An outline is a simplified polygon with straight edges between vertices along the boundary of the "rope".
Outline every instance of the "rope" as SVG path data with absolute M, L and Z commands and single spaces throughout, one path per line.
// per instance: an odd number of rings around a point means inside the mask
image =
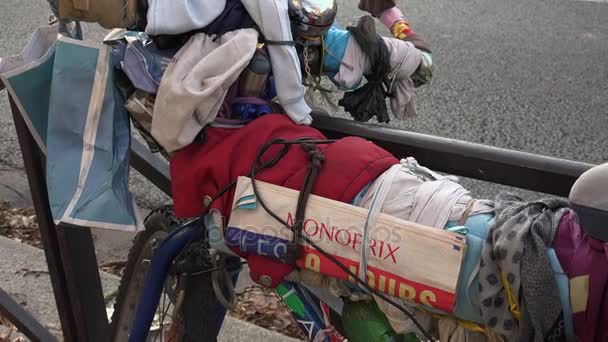
M 291 242 L 287 247 L 286 262 L 296 267 L 296 262 L 300 255 L 301 250 L 300 245 L 302 238 L 303 223 L 305 218 L 305 212 L 309 197 L 312 191 L 313 186 L 319 171 L 326 157 L 321 152 L 317 150 L 317 145 L 313 143 L 303 143 L 299 146 L 308 154 L 309 163 L 307 168 L 307 172 L 302 189 L 299 193 L 295 218 L 295 226 L 293 230 L 293 238 Z

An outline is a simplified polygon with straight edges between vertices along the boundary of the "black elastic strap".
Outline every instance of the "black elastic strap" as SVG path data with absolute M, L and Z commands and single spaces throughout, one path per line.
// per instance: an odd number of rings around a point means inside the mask
M 596 239 L 604 242 L 608 242 L 608 210 L 604 210 L 573 203 L 570 205 L 574 210 L 584 232 Z
M 297 42 L 293 41 L 277 41 L 265 39 L 265 44 L 270 45 L 274 45 L 293 46 L 297 46 L 298 44 Z
M 299 194 L 296 210 L 292 241 L 288 244 L 285 261 L 295 267 L 297 259 L 300 257 L 303 225 L 305 219 L 305 215 L 308 199 L 310 195 L 319 171 L 325 159 L 324 155 L 317 149 L 317 145 L 313 143 L 303 143 L 299 146 L 308 154 L 309 163 L 308 164 L 307 171 L 302 188 Z
M 303 47 L 314 46 L 318 46 L 318 43 L 316 43 L 312 41 L 298 42 L 300 41 L 279 41 L 264 39 L 265 40 L 263 42 L 267 45 L 291 46 Z

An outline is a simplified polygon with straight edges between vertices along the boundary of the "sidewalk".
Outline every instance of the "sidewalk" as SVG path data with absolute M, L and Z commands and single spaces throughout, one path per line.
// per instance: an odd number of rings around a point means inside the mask
M 44 325 L 54 333 L 60 333 L 60 326 L 52 289 L 43 251 L 0 236 L 0 286 L 16 300 L 28 310 Z M 219 341 L 235 341 L 245 339 L 252 342 L 298 341 L 296 340 L 242 321 L 227 317 L 220 333 Z M 104 295 L 109 295 L 117 289 L 119 282 L 118 277 L 105 273 L 101 274 Z
M 45 258 L 43 251 L 25 244 L 0 236 L 0 287 L 28 310 L 44 325 L 53 333 L 60 334 L 60 326 Z M 100 265 L 112 262 L 125 260 L 134 235 L 130 233 L 92 229 L 98 261 Z M 299 341 L 294 339 L 228 316 L 220 333 L 219 341 L 235 341 L 245 339 L 252 342 Z M 27 179 L 23 171 L 0 165 L 0 200 L 9 201 L 13 207 L 32 207 Z M 118 288 L 119 278 L 102 271 L 101 276 L 104 295 L 112 294 Z M 237 287 L 242 288 L 252 283 L 241 278 Z

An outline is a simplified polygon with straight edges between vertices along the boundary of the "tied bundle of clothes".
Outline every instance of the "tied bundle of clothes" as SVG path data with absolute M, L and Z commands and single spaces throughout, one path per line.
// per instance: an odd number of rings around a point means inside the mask
M 113 30 L 103 42 L 112 46 L 117 69 L 128 81 L 123 88 L 130 114 L 152 150 L 170 154 L 204 137 L 205 127 L 238 127 L 262 115 L 270 113 L 285 113 L 294 123 L 308 125 L 312 123 L 311 108 L 305 99 L 306 87 L 318 89 L 320 77 L 327 76 L 339 89 L 348 91 L 340 103 L 356 120 L 367 121 L 376 116 L 381 123 L 390 121 L 384 98 L 389 97 L 392 112 L 396 118 L 410 117 L 416 114 L 414 89 L 428 82 L 432 74 L 431 49 L 424 39 L 412 30 L 394 1 L 384 1 L 384 6 L 361 5 L 394 32 L 391 38 L 381 38 L 376 32 L 372 16 L 362 17 L 357 25 L 342 29 L 334 23 L 337 7 L 335 0 L 306 3 L 298 1 L 225 0 L 219 1 L 197 0 L 144 0 L 83 2 L 75 0 L 49 0 L 62 21 L 73 19 L 97 22 L 106 28 L 126 28 Z

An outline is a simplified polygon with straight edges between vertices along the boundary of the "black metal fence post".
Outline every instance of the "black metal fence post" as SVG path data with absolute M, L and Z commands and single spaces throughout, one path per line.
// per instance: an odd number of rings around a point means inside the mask
M 44 157 L 32 136 L 22 116 L 14 102 L 9 96 L 14 121 L 34 206 L 36 213 L 52 284 L 55 299 L 65 341 L 97 341 L 104 342 L 109 341 L 110 335 L 109 326 L 106 314 L 98 268 L 92 237 L 89 228 L 59 227 L 55 226 L 51 212 L 47 192 Z
M 44 327 L 27 311 L 18 303 L 10 297 L 11 296 L 0 288 L 0 314 L 7 318 L 16 326 L 18 330 L 34 342 L 50 342 L 58 340 Z

